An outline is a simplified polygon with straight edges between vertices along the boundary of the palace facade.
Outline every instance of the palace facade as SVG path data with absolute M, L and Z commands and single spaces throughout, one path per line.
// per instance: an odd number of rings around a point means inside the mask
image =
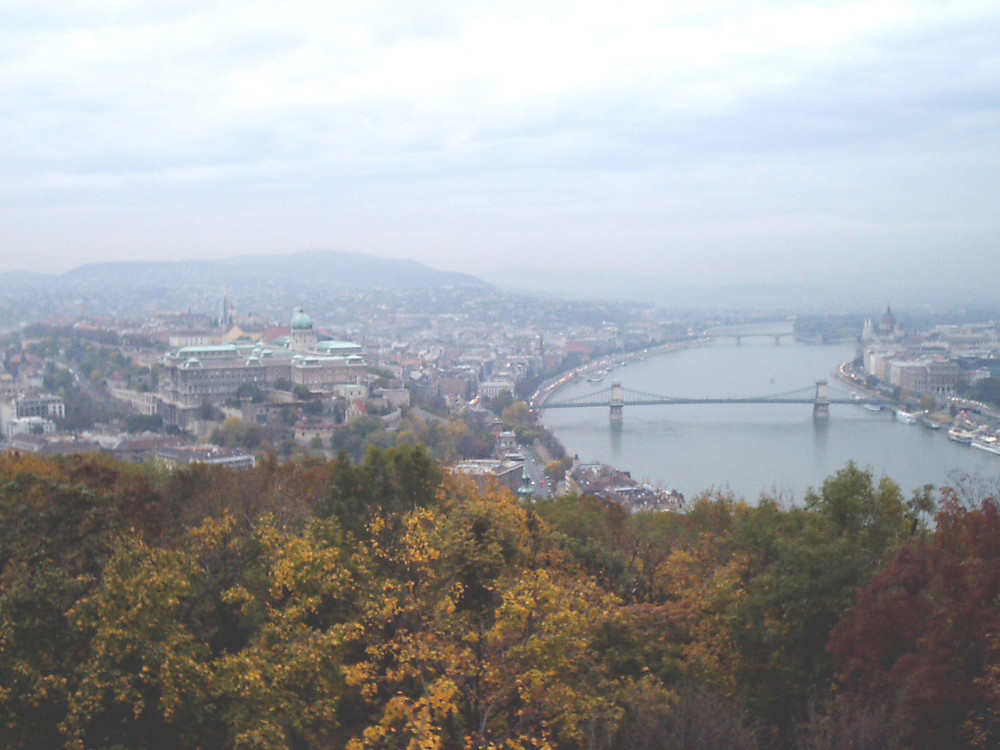
M 299 307 L 291 319 L 290 336 L 271 345 L 257 342 L 186 346 L 167 352 L 163 357 L 158 390 L 159 412 L 167 423 L 186 425 L 194 418 L 203 403 L 217 404 L 236 398 L 253 388 L 264 390 L 283 382 L 293 386 L 301 385 L 313 392 L 332 392 L 337 386 L 367 384 L 367 366 L 360 346 L 351 342 L 318 339 L 311 318 Z

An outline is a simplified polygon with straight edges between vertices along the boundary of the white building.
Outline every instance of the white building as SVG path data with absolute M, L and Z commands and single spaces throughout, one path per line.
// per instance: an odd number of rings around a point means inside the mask
M 140 392 L 131 390 L 124 388 L 108 388 L 113 398 L 129 406 L 131 410 L 139 414 L 148 415 L 153 415 L 158 413 L 160 403 L 158 394 L 151 392 Z
M 255 457 L 250 453 L 240 450 L 233 450 L 207 445 L 193 445 L 191 446 L 163 447 L 156 452 L 155 457 L 158 461 L 175 468 L 186 467 L 196 463 L 224 466 L 232 468 L 255 468 Z
M 55 433 L 54 419 L 61 419 L 65 417 L 65 404 L 61 397 L 47 394 L 32 396 L 20 396 L 0 405 L 0 428 L 8 439 L 16 435 L 36 434 L 36 435 Z
M 4 419 L 3 424 L 3 433 L 7 440 L 11 440 L 20 435 L 50 435 L 55 433 L 56 429 L 54 422 L 46 418 L 35 416 L 9 419 Z
M 890 364 L 889 380 L 893 384 L 906 391 L 917 394 L 927 394 L 949 396 L 954 394 L 960 372 L 959 364 L 943 358 L 904 360 L 893 360 Z
M 479 392 L 480 396 L 490 399 L 494 399 L 501 393 L 506 392 L 514 396 L 515 394 L 515 385 L 513 380 L 505 379 L 496 379 L 482 382 L 479 386 Z
M 51 394 L 41 394 L 33 396 L 20 396 L 4 405 L 5 409 L 4 414 L 9 414 L 13 418 L 20 418 L 37 416 L 54 419 L 61 419 L 65 417 L 65 405 L 62 398 Z

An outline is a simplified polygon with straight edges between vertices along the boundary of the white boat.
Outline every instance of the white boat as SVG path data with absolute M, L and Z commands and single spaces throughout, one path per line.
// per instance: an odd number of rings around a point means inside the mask
M 866 402 L 863 406 L 863 408 L 869 411 L 874 412 L 880 412 L 882 409 L 882 405 L 875 403 L 870 402 Z
M 996 455 L 1000 456 L 1000 440 L 995 434 L 977 435 L 971 442 L 972 447 Z
M 976 430 L 960 425 L 955 425 L 947 431 L 948 438 L 956 442 L 964 444 L 970 444 L 976 435 Z
M 895 411 L 897 421 L 907 424 L 916 424 L 918 415 L 913 413 L 902 410 Z

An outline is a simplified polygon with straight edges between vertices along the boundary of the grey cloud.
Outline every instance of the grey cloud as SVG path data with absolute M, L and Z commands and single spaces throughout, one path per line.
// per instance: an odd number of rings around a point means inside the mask
M 721 100 L 704 105 L 678 102 L 660 79 L 607 80 L 519 102 L 486 95 L 471 81 L 458 81 L 432 102 L 402 91 L 357 88 L 344 96 L 331 93 L 372 61 L 334 55 L 320 58 L 330 69 L 300 71 L 316 50 L 295 27 L 220 32 L 119 70 L 117 60 L 89 72 L 45 68 L 1 83 L 0 190 L 16 229 L 0 230 L 0 242 L 65 244 L 77 226 L 81 245 L 107 244 L 121 254 L 129 247 L 205 247 L 205 252 L 291 250 L 313 240 L 347 249 L 408 253 L 472 271 L 501 246 L 543 263 L 545 247 L 576 248 L 579 262 L 598 266 L 613 254 L 671 273 L 658 259 L 669 250 L 685 267 L 703 273 L 729 264 L 736 275 L 754 254 L 807 272 L 811 264 L 796 253 L 821 255 L 841 273 L 850 273 L 869 255 L 888 268 L 906 258 L 925 263 L 945 241 L 979 253 L 995 237 L 1000 119 L 1000 73 L 994 41 L 1000 37 L 1000 18 L 860 40 L 839 58 L 784 65 L 780 58 L 765 63 L 788 73 L 773 85 L 732 86 Z M 415 8 L 375 25 L 356 19 L 366 37 L 358 43 L 368 57 L 407 43 L 457 39 L 468 16 Z M 175 12 L 161 2 L 152 21 L 132 10 L 116 24 L 184 23 L 207 12 L 192 2 Z M 307 75 L 306 95 L 286 97 L 280 87 L 253 92 L 256 80 L 278 85 L 291 75 Z M 46 10 L 32 22 L 22 6 L 17 27 L 25 35 L 57 21 Z M 32 48 L 23 41 L 0 65 L 12 65 Z M 78 14 L 61 28 L 96 22 Z M 69 73 L 85 85 L 76 91 L 64 84 Z M 107 222 L 120 228 L 120 237 L 100 233 Z M 160 232 L 165 214 L 178 237 Z

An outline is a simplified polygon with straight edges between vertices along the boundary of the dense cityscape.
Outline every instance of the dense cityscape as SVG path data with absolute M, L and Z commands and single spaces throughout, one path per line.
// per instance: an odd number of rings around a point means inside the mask
M 499 477 L 513 489 L 522 489 L 525 467 L 530 472 L 532 489 L 546 494 L 571 465 L 558 442 L 541 427 L 525 402 L 541 382 L 613 352 L 635 351 L 669 341 L 684 341 L 698 337 L 693 327 L 711 322 L 643 306 L 564 302 L 472 288 L 337 290 L 337 308 L 312 317 L 302 306 L 289 311 L 284 321 L 242 311 L 222 292 L 214 309 L 196 313 L 156 313 L 142 319 L 49 318 L 8 337 L 3 358 L 4 437 L 10 450 L 49 453 L 105 450 L 137 460 L 162 460 L 183 465 L 192 460 L 252 466 L 257 454 L 334 456 L 342 449 L 359 459 L 367 446 L 421 440 L 430 446 L 437 457 L 469 473 Z
M 444 464 L 477 477 L 497 479 L 514 491 L 545 495 L 569 489 L 603 493 L 631 508 L 678 507 L 684 499 L 669 487 L 656 488 L 607 466 L 598 473 L 569 454 L 537 417 L 550 393 L 573 378 L 599 381 L 624 358 L 698 345 L 743 325 L 776 319 L 773 312 L 712 313 L 660 309 L 650 305 L 563 301 L 476 286 L 337 289 L 334 308 L 297 305 L 285 314 L 248 312 L 238 297 L 223 290 L 200 311 L 151 313 L 136 317 L 48 316 L 7 334 L 0 363 L 2 434 L 7 450 L 48 454 L 102 451 L 130 460 L 251 466 L 263 456 L 332 458 L 342 451 L 359 461 L 368 447 L 424 442 Z M 793 331 L 801 341 L 856 340 L 858 356 L 835 373 L 867 410 L 892 409 L 899 420 L 946 431 L 950 438 L 996 453 L 999 345 L 996 321 L 928 322 L 919 331 L 901 326 L 888 308 L 882 316 L 798 316 Z M 255 309 L 269 309 L 258 294 L 250 288 Z

